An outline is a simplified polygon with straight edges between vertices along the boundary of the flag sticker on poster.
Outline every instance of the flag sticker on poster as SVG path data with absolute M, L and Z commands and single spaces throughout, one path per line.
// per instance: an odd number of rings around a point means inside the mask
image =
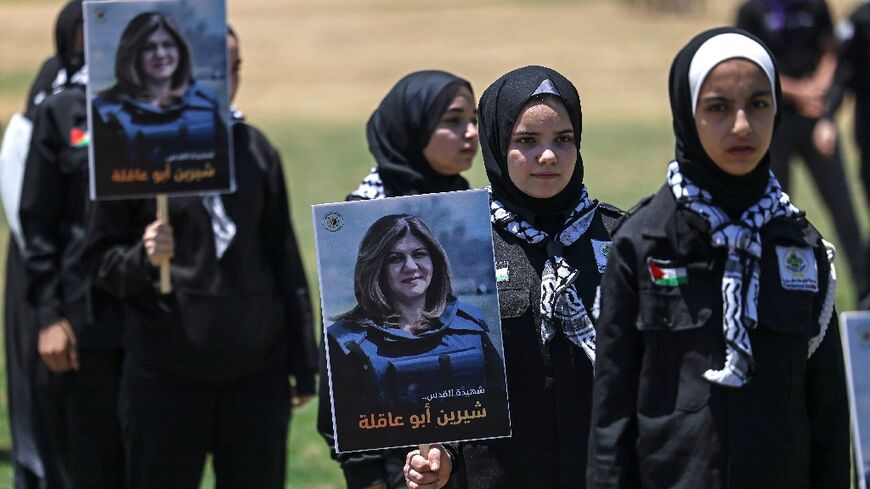
M 859 312 L 845 312 L 840 315 L 841 331 L 849 397 L 853 439 L 853 451 L 855 458 L 854 466 L 858 476 L 856 488 L 867 489 L 870 476 L 870 378 L 867 374 L 870 370 L 870 310 Z
M 165 194 L 176 195 L 234 191 L 230 113 L 226 42 L 226 13 L 224 1 L 212 0 L 92 1 L 84 3 L 86 56 L 88 61 L 88 103 L 90 143 L 90 190 L 92 199 L 115 199 L 144 197 Z
M 335 443 L 338 453 L 443 442 L 510 436 L 510 425 L 488 198 L 487 191 L 478 190 L 313 206 L 313 211 Z

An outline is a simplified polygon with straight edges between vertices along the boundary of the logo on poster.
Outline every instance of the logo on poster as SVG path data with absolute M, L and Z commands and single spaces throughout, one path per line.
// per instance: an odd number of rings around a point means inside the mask
M 340 230 L 343 226 L 343 217 L 340 213 L 336 212 L 329 212 L 324 216 L 323 221 L 323 225 L 325 229 L 331 232 L 336 232 Z

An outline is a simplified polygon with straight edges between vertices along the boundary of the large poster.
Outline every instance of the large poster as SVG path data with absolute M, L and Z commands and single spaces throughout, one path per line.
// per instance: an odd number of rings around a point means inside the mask
M 870 316 L 870 311 L 848 312 L 840 314 L 842 340 L 846 367 L 852 424 L 853 440 L 853 449 L 859 489 L 867 489 L 867 482 L 870 477 L 870 374 Z
M 228 91 L 225 3 L 221 0 L 167 0 L 163 1 L 93 1 L 84 3 L 86 53 L 89 71 L 88 95 L 90 146 L 90 191 L 92 199 L 114 199 L 151 196 L 164 193 L 176 195 L 234 191 Z
M 342 452 L 506 436 L 510 434 L 504 362 L 487 191 L 481 190 L 313 206 L 313 210 L 336 451 Z

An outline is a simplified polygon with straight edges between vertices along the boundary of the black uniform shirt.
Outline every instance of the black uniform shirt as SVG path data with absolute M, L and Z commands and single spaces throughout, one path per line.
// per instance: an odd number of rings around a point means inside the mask
M 540 331 L 541 276 L 547 256 L 544 246 L 533 246 L 496 226 L 493 234 L 496 262 L 512 432 L 512 438 L 462 443 L 457 446 L 452 481 L 456 487 L 480 489 L 495 488 L 583 488 L 584 484 L 591 404 L 590 396 L 593 373 L 592 363 L 583 350 L 570 341 L 561 330 L 544 346 Z M 581 273 L 574 285 L 591 316 L 601 275 L 592 240 L 607 243 L 610 239 L 610 228 L 622 212 L 602 204 L 586 235 L 564 250 L 564 257 Z
M 654 198 L 627 219 L 615 234 L 609 264 L 602 281 L 601 317 L 598 324 L 596 377 L 594 392 L 588 483 L 594 488 L 816 488 L 847 489 L 850 482 L 849 415 L 836 313 L 831 315 L 822 343 L 808 360 L 810 340 L 820 333 L 819 317 L 827 289 L 830 266 L 817 231 L 803 218 L 776 219 L 763 228 L 757 329 L 749 331 L 755 362 L 752 379 L 746 387 L 732 390 L 706 381 L 703 372 L 723 366 L 725 353 L 721 286 L 726 252 L 710 247 L 706 221 L 690 211 L 678 208 L 669 187 L 664 186 Z M 654 258 L 685 274 L 686 284 L 672 285 L 654 283 L 647 259 Z
M 223 380 L 251 374 L 288 355 L 300 394 L 313 394 L 316 359 L 312 320 L 305 277 L 290 220 L 284 178 L 278 154 L 259 131 L 241 122 L 233 125 L 237 192 L 221 196 L 228 216 L 236 223 L 237 232 L 220 260 L 216 256 L 211 219 L 200 197 L 169 197 L 170 223 L 173 229 L 175 253 L 171 263 L 173 292 L 167 296 L 157 293 L 158 269 L 149 264 L 141 238 L 145 227 L 155 220 L 155 200 L 98 201 L 88 230 L 90 235 L 86 259 L 93 266 L 96 285 L 122 298 L 128 317 L 128 332 L 124 340 L 128 352 L 142 362 L 186 378 L 201 380 Z

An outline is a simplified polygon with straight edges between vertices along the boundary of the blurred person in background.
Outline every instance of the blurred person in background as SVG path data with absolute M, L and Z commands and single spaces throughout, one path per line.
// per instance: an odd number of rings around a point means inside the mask
M 347 196 L 347 200 L 364 200 L 398 196 L 424 194 L 469 189 L 468 182 L 460 174 L 470 168 L 478 149 L 477 115 L 472 87 L 468 81 L 444 71 L 429 70 L 414 72 L 400 79 L 384 98 L 369 119 L 367 126 L 368 146 L 376 164 L 357 189 Z M 398 449 L 339 454 L 334 451 L 331 409 L 324 354 L 322 352 L 318 422 L 318 430 L 332 449 L 333 456 L 341 465 L 348 489 L 375 488 L 404 488 L 402 469 L 407 449 Z
M 124 361 L 120 412 L 128 467 L 128 488 L 198 489 L 207 455 L 211 452 L 217 487 L 284 488 L 286 467 L 286 446 L 291 409 L 304 405 L 314 395 L 317 358 L 307 284 L 290 217 L 288 197 L 280 156 L 267 139 L 234 109 L 232 132 L 237 189 L 234 193 L 169 198 L 170 223 L 157 219 L 155 200 L 98 201 L 88 229 L 89 239 L 86 255 L 97 285 L 120 298 L 126 313 L 124 344 L 128 353 Z M 241 61 L 238 36 L 229 28 L 227 42 L 231 72 L 230 101 L 239 88 Z M 171 261 L 173 291 L 168 294 L 159 293 L 159 267 Z
M 59 420 L 51 434 L 60 446 L 70 483 L 75 488 L 116 488 L 122 485 L 124 466 L 117 409 L 123 351 L 121 347 L 122 316 L 117 300 L 93 287 L 81 260 L 85 239 L 85 224 L 91 205 L 88 196 L 88 136 L 85 85 L 87 80 L 83 51 L 82 8 L 80 3 L 73 3 L 62 14 L 70 16 L 74 38 L 68 40 L 75 55 L 62 57 L 67 83 L 63 90 L 46 98 L 37 108 L 24 175 L 19 212 L 24 243 L 24 256 L 29 282 L 27 296 L 35 311 L 39 330 L 38 351 L 44 363 L 54 373 L 60 404 Z
M 479 105 L 482 153 L 491 189 L 491 215 L 502 328 L 512 437 L 436 445 L 423 457 L 417 449 L 407 454 L 404 472 L 409 489 L 452 487 L 475 489 L 502 488 L 584 488 L 595 357 L 596 299 L 610 249 L 610 230 L 622 214 L 618 209 L 590 198 L 584 183 L 584 163 L 580 155 L 582 123 L 580 96 L 572 83 L 557 71 L 541 66 L 526 66 L 503 75 L 484 92 Z
M 865 260 L 860 229 L 853 206 L 839 146 L 823 153 L 814 143 L 813 132 L 818 122 L 826 113 L 826 97 L 829 91 L 837 63 L 837 47 L 830 13 L 825 0 L 749 0 L 740 7 L 737 16 L 737 26 L 757 36 L 773 52 L 780 70 L 783 102 L 779 115 L 781 119 L 771 145 L 771 169 L 776 175 L 785 192 L 791 190 L 790 160 L 795 153 L 804 161 L 829 211 L 839 238 L 839 243 L 854 279 L 856 294 L 866 289 Z
M 859 151 L 861 175 L 865 199 L 870 200 L 870 1 L 865 0 L 838 26 L 837 31 L 841 41 L 836 72 L 826 102 L 826 116 L 818 120 L 813 134 L 814 142 L 822 153 L 831 156 L 836 153 L 837 131 L 833 119 L 841 104 L 846 93 L 851 90 L 855 98 L 854 125 L 854 137 Z M 865 280 L 863 290 L 859 290 L 861 301 L 859 308 L 866 310 L 870 309 L 870 243 L 867 243 L 863 275 Z
M 57 414 L 62 401 L 56 397 L 55 378 L 40 358 L 38 351 L 39 326 L 35 308 L 27 300 L 28 281 L 23 255 L 23 241 L 18 213 L 23 172 L 26 161 L 26 151 L 15 164 L 20 166 L 15 173 L 18 179 L 13 182 L 3 181 L 4 203 L 11 234 L 7 253 L 4 306 L 7 388 L 10 433 L 12 441 L 12 460 L 15 489 L 64 488 L 69 485 L 54 436 L 58 421 Z M 80 40 L 82 26 L 81 0 L 65 3 L 56 21 L 54 37 L 56 53 L 44 61 L 28 93 L 24 115 L 31 129 L 39 106 L 49 96 L 74 83 L 84 83 L 83 56 Z M 4 168 L 3 179 L 12 178 L 9 168 Z M 30 137 L 10 143 L 29 144 Z M 4 160 L 4 165 L 13 163 Z M 7 185 L 16 185 L 14 190 Z

